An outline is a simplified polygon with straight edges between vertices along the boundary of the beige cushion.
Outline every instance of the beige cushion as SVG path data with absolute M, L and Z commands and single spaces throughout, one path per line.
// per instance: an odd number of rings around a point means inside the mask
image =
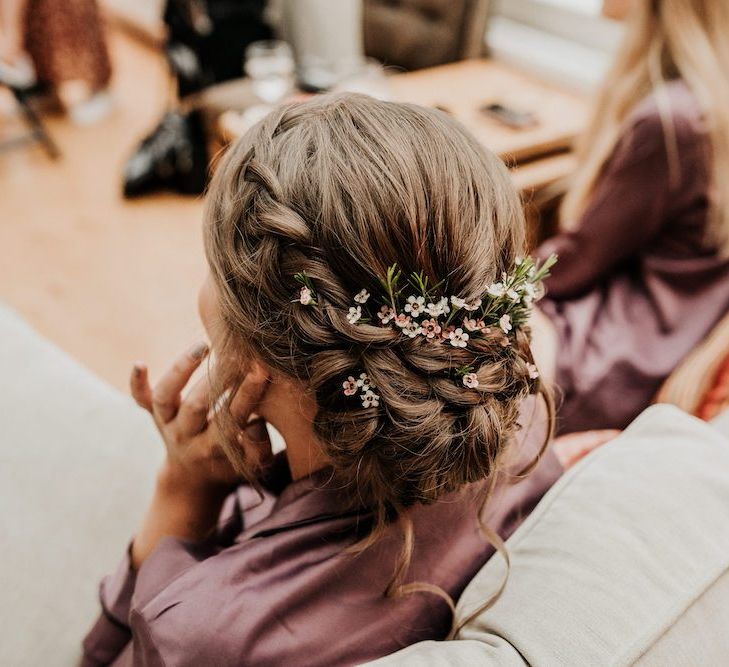
M 666 405 L 649 408 L 615 441 L 593 453 L 564 476 L 507 543 L 513 565 L 506 590 L 494 607 L 463 629 L 460 642 L 424 642 L 371 664 L 382 665 L 448 665 L 621 666 L 634 664 L 667 667 L 729 664 L 729 441 L 710 426 Z M 503 560 L 493 557 L 469 586 L 457 606 L 461 617 L 491 595 L 504 575 Z
M 75 665 L 80 654 L 80 641 L 99 610 L 97 588 L 101 577 L 115 567 L 146 506 L 163 450 L 151 420 L 125 396 L 108 386 L 38 335 L 10 310 L 0 307 L 0 475 L 0 666 Z
M 497 606 L 463 630 L 463 641 L 423 643 L 377 662 L 382 665 L 525 665 L 621 665 L 672 666 L 729 664 L 729 623 L 729 444 L 709 427 L 663 405 L 649 410 L 617 441 L 590 456 L 562 478 L 508 543 L 514 564 L 508 586 Z M 3 425 L 0 462 L 0 666 L 75 665 L 81 637 L 97 610 L 96 581 L 113 567 L 144 510 L 163 448 L 149 419 L 125 397 L 106 385 L 35 333 L 12 312 L 0 306 L 0 416 Z M 501 561 L 494 557 L 469 587 L 458 605 L 461 614 L 483 599 L 498 585 L 503 572 Z

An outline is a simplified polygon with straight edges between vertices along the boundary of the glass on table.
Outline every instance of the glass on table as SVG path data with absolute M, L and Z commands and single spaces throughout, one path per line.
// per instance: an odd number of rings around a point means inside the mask
M 295 63 L 292 50 L 288 43 L 278 40 L 265 40 L 251 43 L 246 49 L 244 66 L 246 74 L 250 77 L 254 94 L 266 105 L 273 106 L 279 103 L 292 91 L 294 84 Z

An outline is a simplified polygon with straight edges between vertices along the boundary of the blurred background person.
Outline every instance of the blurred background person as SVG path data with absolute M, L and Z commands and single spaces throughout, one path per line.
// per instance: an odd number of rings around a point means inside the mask
M 0 0 L 0 18 L 2 22 L 2 40 L 0 48 L 0 82 L 14 89 L 26 90 L 38 84 L 48 89 L 76 123 L 89 123 L 98 120 L 111 109 L 111 99 L 107 92 L 112 70 L 103 25 L 95 0 Z
M 578 153 L 579 165 L 561 210 L 562 232 L 540 246 L 539 255 L 559 254 L 559 261 L 547 282 L 548 296 L 542 307 L 556 333 L 556 380 L 564 395 L 559 430 L 569 432 L 592 428 L 622 428 L 650 403 L 665 378 L 690 351 L 703 340 L 729 307 L 729 100 L 729 4 L 723 0 L 605 0 L 604 13 L 628 21 L 626 36 L 597 101 L 595 114 L 581 140 Z

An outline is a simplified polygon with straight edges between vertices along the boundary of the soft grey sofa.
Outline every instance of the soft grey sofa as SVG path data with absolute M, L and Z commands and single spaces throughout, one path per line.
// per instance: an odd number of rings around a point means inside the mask
M 729 665 L 729 442 L 716 430 L 667 406 L 649 409 L 622 437 L 587 458 L 563 477 L 507 544 L 513 563 L 508 585 L 496 606 L 464 629 L 460 641 L 422 643 L 375 663 L 379 665 L 618 666 L 635 664 L 674 667 Z M 97 379 L 41 337 L 12 312 L 0 306 L 0 416 L 3 430 L 0 442 L 0 666 L 72 665 L 77 657 L 81 637 L 97 611 L 96 582 L 114 566 L 144 508 L 162 449 L 150 421 L 131 401 Z M 500 583 L 504 564 L 497 556 L 486 565 L 462 597 L 457 608 L 462 615 L 489 595 Z

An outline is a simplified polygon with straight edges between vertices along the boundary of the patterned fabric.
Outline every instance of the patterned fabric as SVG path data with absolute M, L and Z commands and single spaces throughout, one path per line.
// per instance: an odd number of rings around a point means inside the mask
M 78 80 L 86 82 L 93 92 L 108 87 L 111 76 L 111 65 L 100 13 L 95 0 L 28 0 L 26 16 L 26 48 L 33 60 L 39 80 L 55 86 L 67 81 Z

